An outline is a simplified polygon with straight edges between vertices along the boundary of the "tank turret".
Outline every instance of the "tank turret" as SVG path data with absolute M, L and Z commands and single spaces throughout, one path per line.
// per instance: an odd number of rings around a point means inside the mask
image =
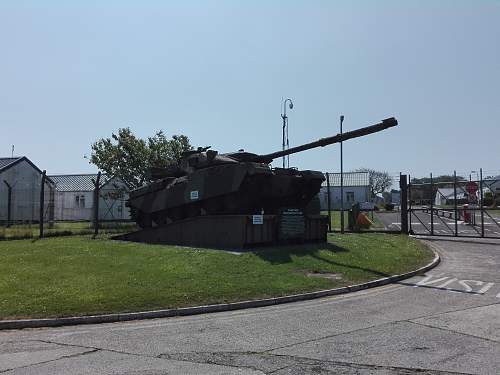
M 294 168 L 271 168 L 270 163 L 276 158 L 328 145 L 378 132 L 397 125 L 397 120 L 392 117 L 374 125 L 319 140 L 281 151 L 260 155 L 240 150 L 236 152 L 221 154 L 209 147 L 205 147 L 186 152 L 178 162 L 165 168 L 155 168 L 150 171 L 152 183 L 130 192 L 129 205 L 138 224 L 142 227 L 160 225 L 198 215 L 276 213 L 283 207 L 295 207 L 304 209 L 318 192 L 325 177 L 321 171 L 304 170 L 300 171 Z

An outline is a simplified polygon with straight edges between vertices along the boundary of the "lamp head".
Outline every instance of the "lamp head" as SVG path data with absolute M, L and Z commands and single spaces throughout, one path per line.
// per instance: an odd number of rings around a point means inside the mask
M 292 109 L 293 109 L 293 103 L 290 99 L 289 108 Z

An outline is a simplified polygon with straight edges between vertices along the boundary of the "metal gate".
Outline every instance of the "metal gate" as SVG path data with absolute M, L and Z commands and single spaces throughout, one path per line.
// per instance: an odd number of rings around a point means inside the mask
M 470 174 L 469 179 L 461 178 L 454 172 L 449 181 L 437 180 L 430 174 L 427 178 L 417 179 L 410 179 L 407 186 L 408 218 L 408 231 L 412 234 L 436 236 L 469 237 L 500 238 L 500 178 L 483 178 L 481 169 L 474 180 Z

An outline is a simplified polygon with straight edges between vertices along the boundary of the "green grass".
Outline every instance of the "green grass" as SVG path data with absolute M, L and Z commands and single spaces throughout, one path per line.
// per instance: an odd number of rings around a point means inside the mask
M 55 222 L 52 227 L 47 223 L 44 224 L 44 230 L 45 236 L 50 237 L 64 235 L 81 235 L 94 233 L 93 224 L 90 222 Z M 0 227 L 0 239 L 20 239 L 39 238 L 39 224 L 14 224 L 9 227 L 3 226 Z M 99 232 L 102 233 L 120 233 L 135 230 L 137 229 L 136 224 L 131 222 L 101 222 Z
M 331 213 L 331 226 L 332 230 L 341 230 L 341 212 L 332 210 Z M 384 229 L 384 224 L 377 218 L 375 212 L 372 219 L 372 212 L 367 213 L 368 217 L 374 224 L 369 229 Z M 348 231 L 348 211 L 344 211 L 344 228 Z M 328 215 L 328 211 L 321 211 L 321 215 Z
M 103 238 L 93 240 L 88 236 L 61 237 L 38 240 L 17 240 L 0 242 L 0 319 L 15 318 L 69 316 L 73 315 L 135 311 L 228 302 L 290 294 L 348 285 L 413 270 L 429 262 L 433 254 L 423 245 L 408 236 L 375 234 L 330 235 L 328 244 L 302 245 L 259 249 L 238 255 L 218 250 L 183 248 L 179 247 L 119 242 Z M 341 280 L 331 280 L 321 277 L 310 277 L 307 273 L 326 273 L 339 274 Z

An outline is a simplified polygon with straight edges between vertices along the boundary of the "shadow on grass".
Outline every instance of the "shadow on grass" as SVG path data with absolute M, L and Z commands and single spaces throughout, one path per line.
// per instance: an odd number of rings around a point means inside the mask
M 303 244 L 283 245 L 276 247 L 265 247 L 254 249 L 253 252 L 262 259 L 272 264 L 280 264 L 292 262 L 292 256 L 316 256 L 317 258 L 320 251 L 329 251 L 333 253 L 348 252 L 349 250 L 343 247 L 328 243 L 313 243 L 311 244 Z
M 391 276 L 391 275 L 373 269 L 335 261 L 332 260 L 320 255 L 320 251 L 325 251 L 333 253 L 337 253 L 350 252 L 347 248 L 330 243 L 317 243 L 315 244 L 297 245 L 281 246 L 277 248 L 261 248 L 254 251 L 255 254 L 262 259 L 274 265 L 288 263 L 292 262 L 292 256 L 309 256 L 318 260 L 335 266 L 358 270 L 379 276 L 386 277 Z

